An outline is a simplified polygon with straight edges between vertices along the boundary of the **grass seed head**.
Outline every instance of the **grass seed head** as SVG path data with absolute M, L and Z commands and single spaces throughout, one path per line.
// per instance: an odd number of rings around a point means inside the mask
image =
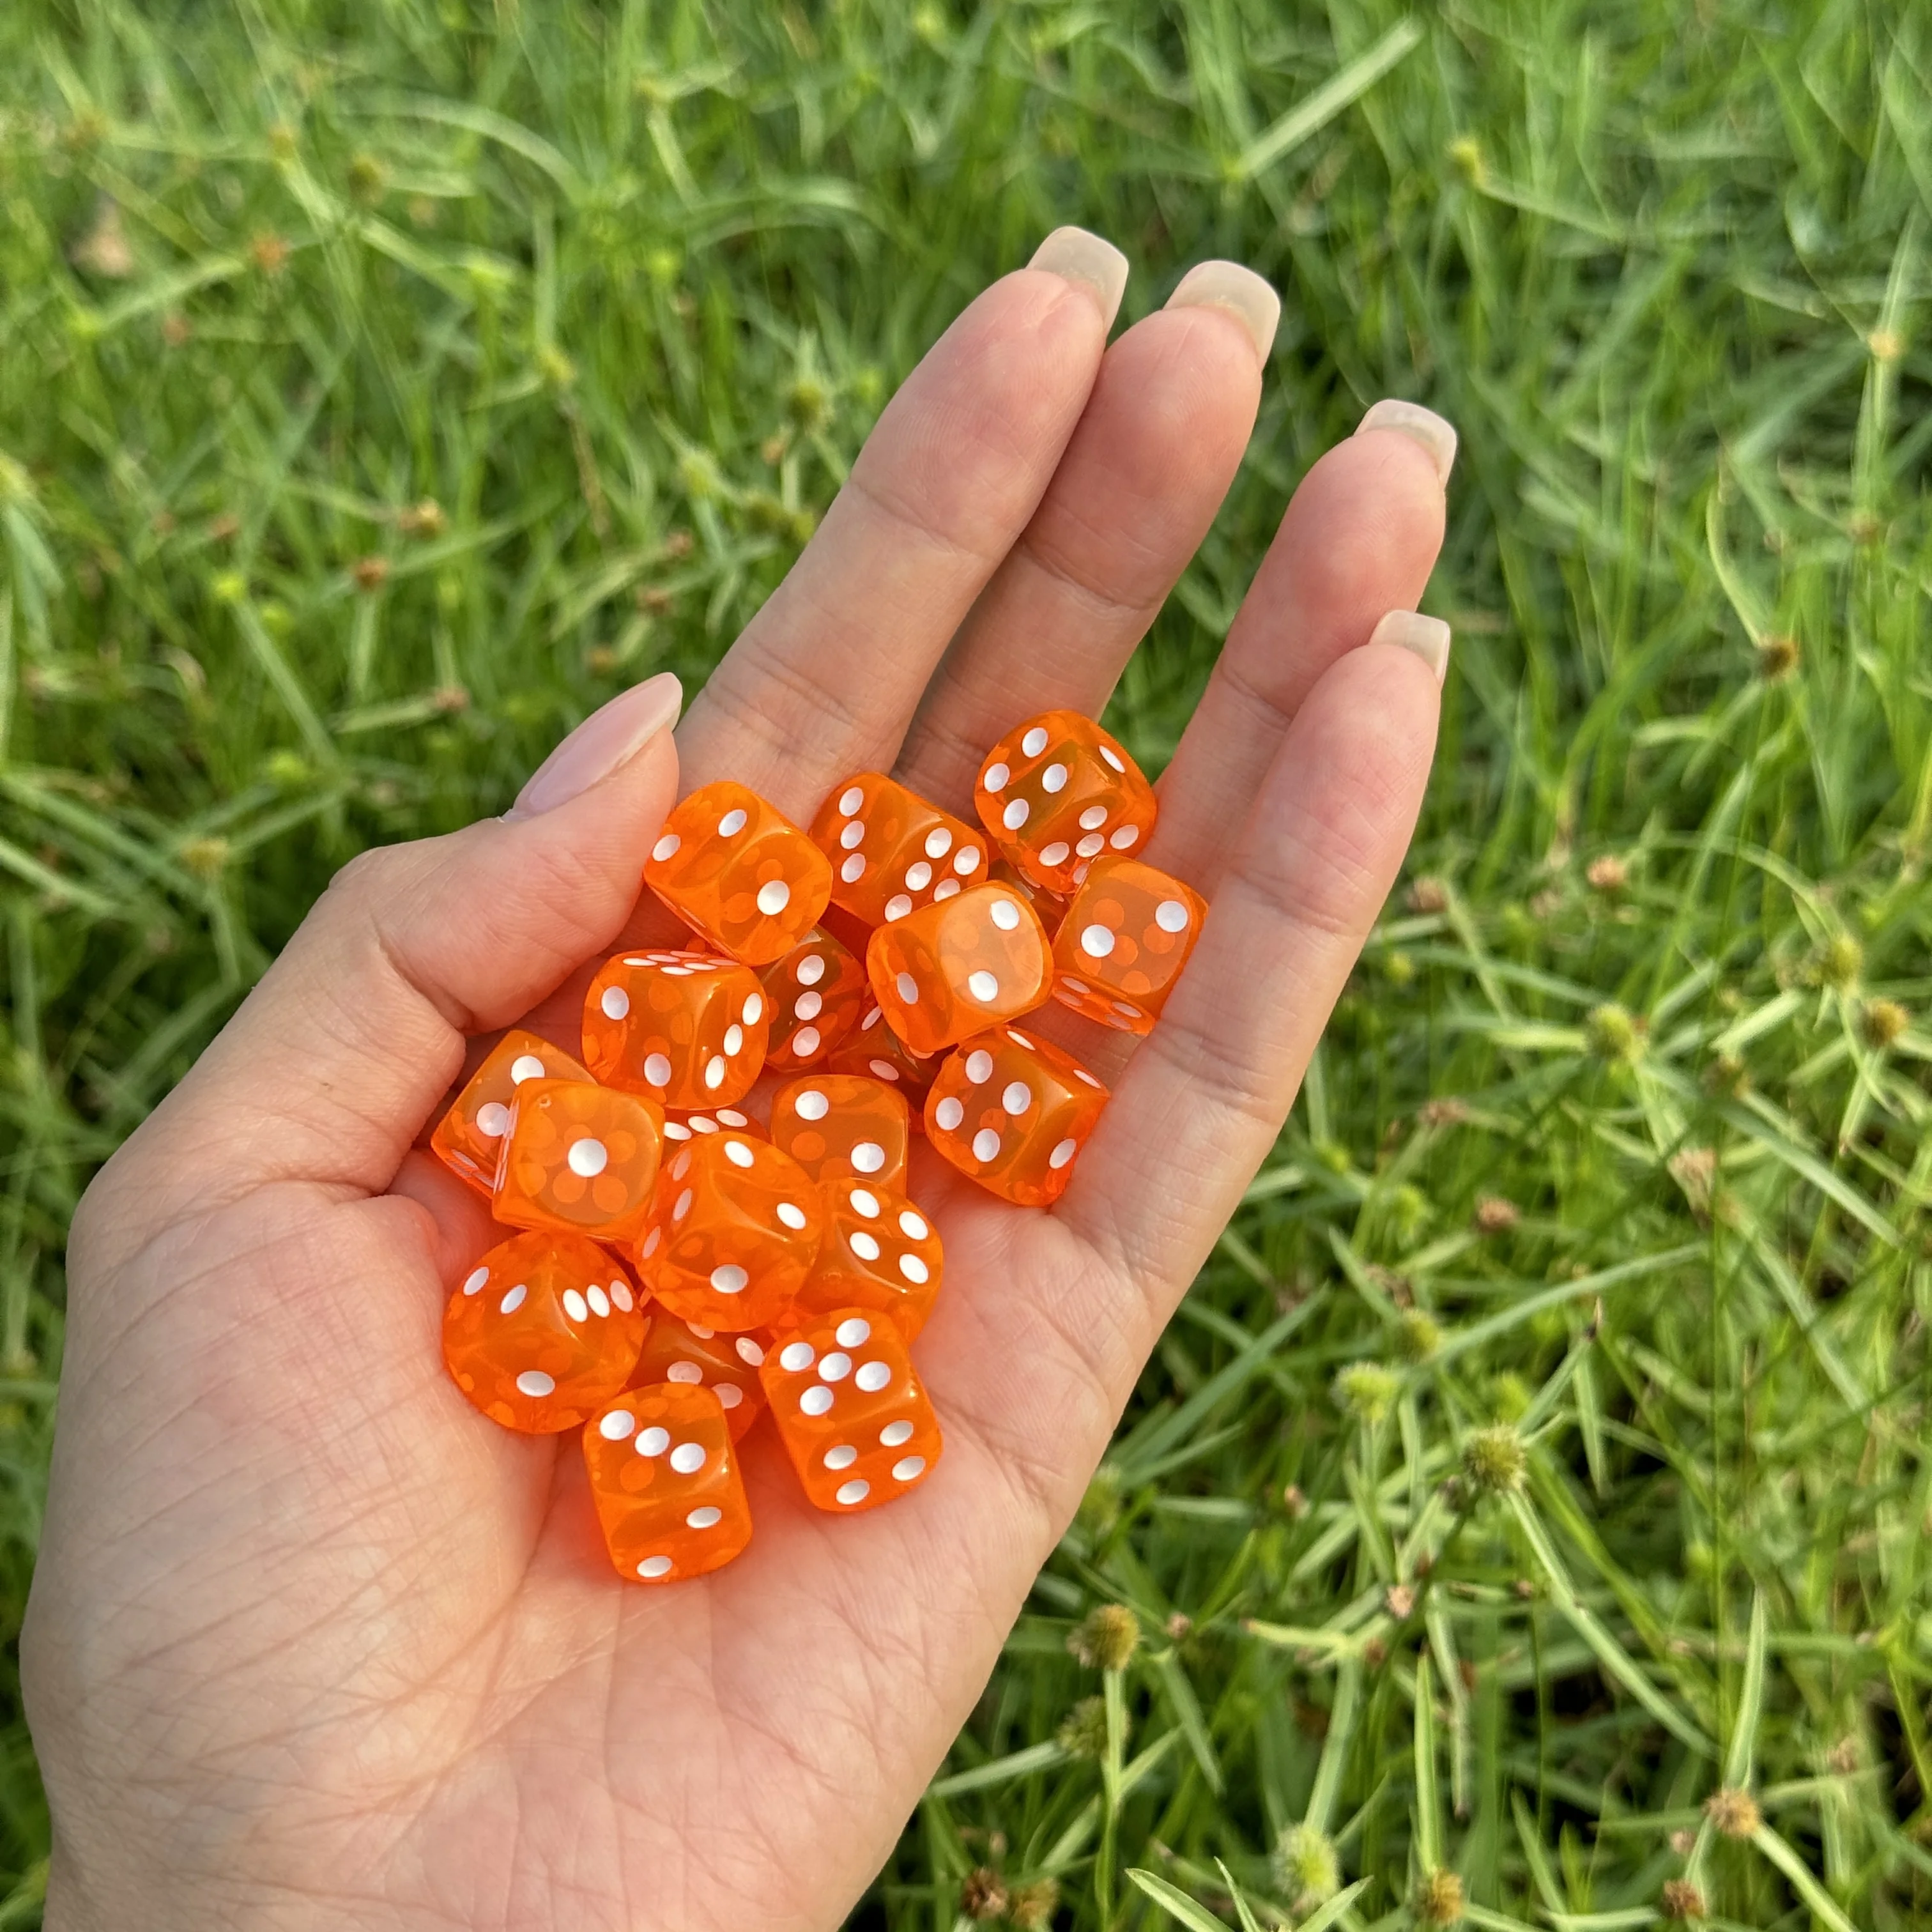
M 1707 1912 L 1706 1902 L 1700 1888 L 1688 1879 L 1678 1878 L 1665 1880 L 1660 1892 L 1660 1910 L 1666 1920 L 1684 1922 L 1703 1918 Z
M 1515 1227 L 1520 1219 L 1520 1210 L 1514 1203 L 1500 1196 L 1485 1195 L 1478 1197 L 1473 1216 L 1478 1231 L 1487 1234 L 1503 1233 Z
M 1841 932 L 1834 935 L 1816 950 L 1810 963 L 1810 975 L 1816 983 L 1842 992 L 1856 985 L 1863 967 L 1863 950 L 1858 942 L 1850 934 Z
M 1620 1004 L 1613 1002 L 1600 1004 L 1589 1012 L 1585 1027 L 1590 1050 L 1599 1058 L 1616 1064 L 1629 1064 L 1636 1060 L 1641 1052 L 1643 1029 L 1641 1023 Z
M 1874 999 L 1866 1001 L 1861 1014 L 1861 1028 L 1868 1042 L 1876 1049 L 1888 1047 L 1900 1037 L 1911 1025 L 1911 1014 L 1904 1005 L 1890 999 Z
M 1414 1363 L 1426 1360 L 1436 1354 L 1442 1342 L 1442 1327 L 1430 1314 L 1421 1310 L 1411 1310 L 1403 1316 L 1398 1328 L 1398 1347 L 1405 1360 Z
M 1406 896 L 1408 908 L 1418 914 L 1435 914 L 1445 910 L 1449 903 L 1448 888 L 1442 879 L 1431 876 L 1424 876 L 1413 881 Z
M 1075 1760 L 1099 1760 L 1106 1753 L 1107 1731 L 1104 1701 L 1098 1696 L 1090 1696 L 1078 1702 L 1062 1719 L 1055 1736 L 1062 1750 Z
M 1796 668 L 1801 658 L 1798 640 L 1788 634 L 1778 634 L 1766 637 L 1757 646 L 1759 675 L 1768 682 L 1778 682 L 1788 676 Z
M 988 1867 L 979 1867 L 969 1872 L 961 1884 L 960 1908 L 966 1917 L 977 1922 L 992 1920 L 1006 1915 L 1010 1899 L 1005 1882 L 998 1873 Z
M 1012 1887 L 1008 1910 L 1008 1919 L 1016 1932 L 1047 1932 L 1059 1902 L 1060 1890 L 1058 1881 L 1048 1876 Z
M 1725 1787 L 1712 1794 L 1706 1802 L 1705 1810 L 1713 1826 L 1722 1834 L 1738 1840 L 1751 1838 L 1760 1827 L 1762 1817 L 1758 1804 L 1750 1792 L 1738 1788 Z
M 1142 1634 L 1137 1618 L 1125 1606 L 1113 1604 L 1098 1604 L 1069 1634 L 1066 1642 L 1070 1652 L 1084 1666 L 1113 1671 L 1124 1669 L 1139 1646 Z
M 1628 883 L 1629 872 L 1626 862 L 1618 855 L 1606 854 L 1591 861 L 1585 871 L 1586 880 L 1592 887 L 1606 894 L 1621 892 Z
M 1506 1423 L 1498 1423 L 1474 1431 L 1464 1442 L 1460 1455 L 1462 1475 L 1473 1490 L 1486 1495 L 1508 1495 L 1521 1490 L 1526 1472 L 1526 1452 L 1515 1428 Z
M 1463 1883 L 1460 1876 L 1453 1870 L 1437 1867 L 1418 1882 L 1412 1904 L 1418 1922 L 1426 1926 L 1446 1928 L 1456 1924 L 1462 1917 L 1465 1903 Z
M 1334 1843 L 1325 1834 L 1301 1823 L 1285 1828 L 1280 1835 L 1272 1861 L 1276 1883 L 1280 1891 L 1288 1897 L 1298 1912 L 1306 1912 L 1331 1899 L 1340 1887 L 1340 1862 Z
M 1336 1406 L 1365 1425 L 1373 1426 L 1384 1419 L 1394 1401 L 1400 1382 L 1394 1372 L 1381 1363 L 1370 1361 L 1348 1364 L 1337 1372 L 1330 1387 Z

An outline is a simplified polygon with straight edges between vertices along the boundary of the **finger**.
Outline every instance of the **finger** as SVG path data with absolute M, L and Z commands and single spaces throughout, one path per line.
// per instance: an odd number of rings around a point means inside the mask
M 639 862 L 676 795 L 676 760 L 670 733 L 680 692 L 668 674 L 625 693 L 578 728 L 526 786 L 511 818 L 482 821 L 452 836 L 367 852 L 340 872 L 280 956 L 196 1066 L 116 1158 L 127 1181 L 157 1191 L 176 1214 L 209 1208 L 272 1180 L 301 1180 L 373 1193 L 388 1186 L 419 1126 L 462 1064 L 464 1034 L 507 1024 L 614 936 L 632 906 Z
M 1274 290 L 1250 270 L 1232 262 L 1207 262 L 1189 273 L 1164 308 L 1130 328 L 1108 350 L 1085 410 L 1040 506 L 954 640 L 920 706 L 898 760 L 901 781 L 934 801 L 969 812 L 974 778 L 986 749 L 1023 716 L 1060 706 L 1097 716 L 1129 658 L 1202 540 L 1234 477 L 1252 428 L 1280 305 Z
M 1444 520 L 1444 483 L 1454 454 L 1455 431 L 1442 419 L 1412 404 L 1379 404 L 1370 410 L 1355 436 L 1324 454 L 1298 487 L 1234 624 L 1206 691 L 1159 786 L 1160 817 L 1149 859 L 1210 893 L 1227 850 L 1227 828 L 1243 823 L 1292 719 L 1330 667 L 1365 643 L 1385 612 L 1415 608 L 1441 547 Z
M 1148 1310 L 1135 1345 L 1144 1348 L 1204 1258 L 1278 1133 L 1320 1034 L 1397 874 L 1420 806 L 1435 742 L 1440 694 L 1435 673 L 1416 651 L 1378 642 L 1344 655 L 1306 694 L 1280 746 L 1242 836 L 1235 843 L 1194 956 L 1161 1018 L 1122 1076 L 1057 1214 L 1141 1286 Z
M 1066 229 L 1049 237 L 1030 266 L 988 288 L 955 322 L 892 399 L 812 542 L 708 681 L 679 736 L 687 787 L 728 775 L 748 784 L 796 818 L 808 818 L 829 785 L 852 770 L 890 764 L 935 662 L 1041 500 L 1087 401 L 1127 273 L 1125 258 L 1099 237 Z

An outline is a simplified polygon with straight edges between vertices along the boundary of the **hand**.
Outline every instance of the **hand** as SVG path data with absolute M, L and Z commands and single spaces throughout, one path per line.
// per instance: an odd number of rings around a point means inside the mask
M 948 1286 L 916 1351 L 948 1444 L 932 1480 L 901 1505 L 836 1522 L 808 1507 L 768 1435 L 747 1456 L 756 1535 L 742 1559 L 704 1581 L 656 1590 L 620 1582 L 604 1558 L 574 1436 L 521 1438 L 485 1423 L 448 1382 L 439 1351 L 444 1298 L 492 1237 L 482 1204 L 412 1147 L 463 1065 L 465 1038 L 521 1017 L 572 1047 L 585 962 L 666 929 L 634 902 L 640 859 L 678 788 L 733 776 L 802 820 L 842 775 L 879 766 L 960 812 L 982 748 L 1024 715 L 1052 706 L 1095 712 L 1212 519 L 1252 429 L 1274 305 L 1257 279 L 1223 264 L 1194 272 L 1169 305 L 1104 346 L 1126 265 L 1095 238 L 1065 230 L 962 315 L 889 406 L 815 539 L 705 687 L 671 746 L 675 684 L 657 679 L 614 700 L 554 753 L 508 817 L 350 865 L 196 1067 L 107 1166 L 84 1200 L 71 1241 L 69 1338 L 48 1512 L 22 1648 L 28 1708 L 53 1809 L 50 1932 L 86 1928 L 831 1928 L 874 1874 L 984 1683 L 1032 1580 L 1075 1508 L 1150 1348 L 1268 1149 L 1410 837 L 1432 751 L 1445 633 L 1408 619 L 1442 535 L 1448 426 L 1402 408 L 1323 457 L 1298 488 L 1165 779 L 1151 859 L 1209 894 L 1214 910 L 1184 980 L 1145 1043 L 1053 1029 L 1103 1067 L 1115 1096 L 1054 1211 L 1010 1209 L 927 1160 L 913 1180 L 946 1241 Z

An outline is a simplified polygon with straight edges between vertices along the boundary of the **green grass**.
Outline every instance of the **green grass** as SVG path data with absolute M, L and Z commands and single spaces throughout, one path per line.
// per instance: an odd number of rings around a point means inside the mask
M 0 39 L 0 1618 L 15 1632 L 33 1555 L 60 1346 L 63 1228 L 90 1171 L 191 1060 L 343 859 L 499 808 L 554 736 L 622 684 L 662 665 L 700 676 L 787 567 L 891 388 L 960 304 L 1060 220 L 1100 227 L 1135 256 L 1128 317 L 1157 304 L 1191 259 L 1237 254 L 1275 278 L 1286 303 L 1259 430 L 1217 529 L 1123 683 L 1113 718 L 1152 764 L 1170 749 L 1285 494 L 1312 455 L 1384 392 L 1426 398 L 1462 430 L 1448 549 L 1429 600 L 1458 630 L 1441 758 L 1408 878 L 1352 986 L 1279 1150 L 1151 1363 L 1118 1442 L 966 1732 L 856 1923 L 946 1932 L 972 1897 L 1056 1879 L 1063 1928 L 1286 1916 L 1333 1839 L 1347 1903 L 1308 1924 L 1405 1925 L 1418 1880 L 1453 1869 L 1478 1926 L 1639 1927 L 1688 1875 L 1719 1923 L 1910 1928 L 1932 1914 L 1932 1463 L 1927 1460 L 1932 898 L 1932 31 L 1904 7 L 1456 0 L 1410 15 L 1383 0 L 1043 0 L 1006 5 L 251 4 L 10 0 Z M 0 1773 L 0 1927 L 34 1922 L 46 1823 L 10 1680 Z M 1129 1606 L 1144 1639 L 1120 1670 L 1083 1667 L 1065 1640 L 1098 1603 Z M 1755 1836 L 1718 1829 L 1705 1801 L 1735 1786 L 1756 1795 Z

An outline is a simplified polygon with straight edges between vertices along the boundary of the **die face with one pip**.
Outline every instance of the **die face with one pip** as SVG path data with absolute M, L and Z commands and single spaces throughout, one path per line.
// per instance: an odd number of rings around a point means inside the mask
M 1207 904 L 1190 886 L 1137 859 L 1109 856 L 1095 860 L 1054 940 L 1054 998 L 1074 1010 L 1112 1028 L 1138 1035 L 1150 1030 L 1192 949 L 1206 916 Z
M 759 1372 L 765 1352 L 759 1341 L 749 1334 L 725 1335 L 706 1327 L 694 1327 L 659 1309 L 652 1313 L 644 1345 L 628 1380 L 632 1388 L 641 1388 L 662 1384 L 704 1388 L 719 1400 L 734 1442 L 742 1439 L 765 1406 Z
M 928 1139 L 952 1164 L 984 1187 L 1018 1205 L 1048 1205 L 1065 1191 L 1076 1155 L 1093 1129 L 1108 1096 L 1104 1084 L 1068 1054 L 1028 1034 L 1002 1027 L 965 1040 L 944 1063 L 926 1101 Z
M 443 1325 L 443 1354 L 450 1373 L 466 1398 L 492 1420 L 524 1433 L 551 1433 L 576 1426 L 625 1386 L 644 1342 L 646 1324 L 638 1296 L 628 1277 L 600 1247 L 580 1235 L 530 1231 L 486 1252 L 449 1298 Z
M 771 1119 L 772 1142 L 793 1156 L 813 1180 L 823 1184 L 848 1175 L 873 1179 L 892 1189 L 904 1188 L 910 1139 L 908 1103 L 898 1087 L 872 1076 L 824 1072 L 807 1075 L 786 1084 L 773 1097 Z
M 752 966 L 766 964 L 788 952 L 812 928 L 829 902 L 832 878 L 828 860 L 807 835 L 747 787 L 722 780 L 695 790 L 671 812 L 644 868 L 644 880 L 682 921 L 736 959 Z
M 855 1306 L 882 1312 L 908 1343 L 916 1336 L 928 1317 L 941 1286 L 944 1263 L 939 1236 L 923 1212 L 895 1188 L 856 1178 L 835 1182 L 826 1186 L 827 1224 L 817 1262 L 794 1302 L 794 1320 Z
M 751 1538 L 752 1520 L 724 1410 L 713 1390 L 674 1382 L 629 1390 L 604 1407 L 586 1425 L 583 1444 L 592 1497 L 614 1566 L 627 1580 L 672 1583 L 716 1570 L 739 1555 Z
M 641 1235 L 652 1210 L 659 1165 L 662 1113 L 654 1102 L 636 1094 L 567 1079 L 532 1080 L 517 1090 L 503 1144 L 491 1210 L 496 1220 L 510 1226 L 575 1232 L 614 1242 Z
M 1001 851 L 1029 880 L 1063 897 L 1072 894 L 1088 865 L 1106 851 L 1126 852 L 1145 843 L 1156 818 L 1153 788 L 1123 746 L 1093 721 L 1071 711 L 1054 711 L 1029 721 L 1001 739 L 982 763 L 976 788 L 975 808 Z
M 870 999 L 863 964 L 846 945 L 820 925 L 784 957 L 760 970 L 759 976 L 768 1002 L 767 1070 L 775 1072 L 796 1071 L 817 1063 L 842 1043 L 857 1025 Z
M 604 1084 L 647 1095 L 670 1110 L 710 1109 L 742 1100 L 763 1069 L 767 1036 L 767 1004 L 757 976 L 749 968 L 712 955 L 687 952 L 652 951 L 615 956 L 600 968 L 586 992 L 583 1026 L 584 1060 L 592 1074 Z
M 431 1137 L 431 1149 L 452 1171 L 483 1193 L 492 1191 L 515 1090 L 526 1081 L 548 1078 L 590 1082 L 592 1076 L 579 1062 L 542 1038 L 523 1029 L 512 1029 L 481 1064 L 436 1126 Z
M 874 997 L 892 1028 L 916 1052 L 930 1054 L 1004 1019 L 1016 1018 L 1041 1004 L 1052 990 L 1052 955 L 1045 929 L 1033 908 L 1009 887 L 987 884 L 928 907 L 874 933 L 867 955 L 868 972 Z
M 926 904 L 941 901 L 986 878 L 986 842 L 980 832 L 881 773 L 866 772 L 848 778 L 829 794 L 812 824 L 812 836 L 833 868 L 832 902 L 871 927 L 893 922 Z
M 925 1480 L 940 1456 L 942 1442 L 937 1420 L 903 1341 L 889 1321 L 874 1310 L 848 1307 L 799 1322 L 772 1336 L 761 1374 L 776 1425 L 809 1499 L 820 1509 L 844 1514 L 873 1508 L 906 1493 Z
M 667 1311 L 687 1322 L 734 1334 L 766 1327 L 782 1312 L 816 1258 L 825 1217 L 819 1190 L 795 1161 L 770 1143 L 732 1130 L 696 1138 L 677 1150 L 662 1169 L 651 1226 L 635 1251 L 644 1280 Z

